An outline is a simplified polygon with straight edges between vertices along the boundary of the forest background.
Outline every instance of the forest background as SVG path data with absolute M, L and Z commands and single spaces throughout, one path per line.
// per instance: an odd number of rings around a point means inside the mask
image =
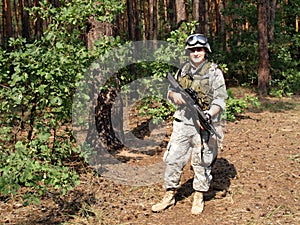
M 184 57 L 184 41 L 189 34 L 197 32 L 207 35 L 213 51 L 210 58 L 219 64 L 225 74 L 229 96 L 227 103 L 227 119 L 232 120 L 250 104 L 258 104 L 259 99 L 248 96 L 244 99 L 237 99 L 230 91 L 231 86 L 245 86 L 253 88 L 260 97 L 269 95 L 279 97 L 299 94 L 300 86 L 299 58 L 300 50 L 299 23 L 299 0 L 276 0 L 210 1 L 180 0 L 176 1 L 164 0 L 131 0 L 123 1 L 109 0 L 2 0 L 0 4 L 1 8 L 0 91 L 0 118 L 1 122 L 0 139 L 0 201 L 6 201 L 17 196 L 23 196 L 27 205 L 33 201 L 37 203 L 47 193 L 52 192 L 62 196 L 79 184 L 78 161 L 84 168 L 89 166 L 84 163 L 84 157 L 77 144 L 71 124 L 72 116 L 72 99 L 80 81 L 91 63 L 112 49 L 133 41 L 160 40 L 175 44 L 183 48 L 167 56 L 175 58 Z M 105 103 L 105 96 L 115 92 L 128 83 L 142 77 L 155 77 L 159 79 L 166 76 L 167 72 L 175 69 L 160 62 L 141 62 L 126 67 L 117 72 L 114 80 L 101 90 L 97 118 L 99 122 L 98 131 L 113 134 L 109 125 L 102 124 L 104 111 L 110 113 L 109 107 L 111 103 Z M 171 106 L 162 104 L 151 112 L 151 116 L 165 119 L 171 115 Z M 142 108 L 150 104 L 146 100 Z M 163 57 L 165 53 L 157 49 Z

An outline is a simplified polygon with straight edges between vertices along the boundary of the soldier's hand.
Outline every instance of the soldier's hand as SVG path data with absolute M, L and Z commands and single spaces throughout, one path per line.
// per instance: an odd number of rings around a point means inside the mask
M 170 98 L 172 99 L 174 103 L 179 105 L 182 104 L 186 104 L 186 103 L 181 94 L 176 92 L 172 92 L 172 90 L 169 94 Z
M 198 126 L 199 126 L 201 130 L 205 130 L 204 129 L 201 124 L 199 120 L 196 121 Z
M 212 118 L 211 114 L 207 111 L 204 111 L 205 117 L 206 115 L 206 119 L 210 124 L 212 122 Z

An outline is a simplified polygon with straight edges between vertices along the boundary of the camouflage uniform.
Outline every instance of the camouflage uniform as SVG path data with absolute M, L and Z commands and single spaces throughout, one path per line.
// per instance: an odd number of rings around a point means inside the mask
M 208 191 L 212 179 L 211 170 L 211 166 L 218 153 L 218 141 L 215 135 L 211 136 L 205 130 L 201 130 L 196 123 L 197 115 L 195 111 L 191 111 L 184 107 L 179 106 L 174 114 L 173 131 L 165 153 L 163 159 L 166 164 L 166 168 L 164 182 L 165 189 L 177 189 L 180 185 L 180 178 L 184 167 L 191 156 L 191 162 L 194 172 L 194 177 L 193 186 L 194 190 L 203 192 Z M 221 111 L 216 116 L 212 118 L 212 122 L 218 132 L 223 136 L 222 128 L 220 124 L 221 113 L 225 108 L 225 101 L 227 95 L 223 73 L 216 65 L 205 60 L 198 68 L 194 68 L 191 63 L 187 62 L 177 73 L 175 77 L 183 88 L 191 87 L 198 93 L 199 103 L 203 109 L 208 111 L 214 105 L 220 107 Z

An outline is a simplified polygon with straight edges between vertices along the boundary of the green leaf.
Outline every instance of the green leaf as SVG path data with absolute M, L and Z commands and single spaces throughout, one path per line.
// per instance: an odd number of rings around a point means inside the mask
M 21 141 L 19 141 L 15 144 L 15 148 L 19 151 L 24 151 L 25 147 Z
M 38 139 L 43 142 L 46 142 L 49 138 L 51 135 L 50 133 L 43 132 L 38 134 Z
M 61 49 L 63 48 L 63 44 L 61 42 L 57 42 L 56 44 L 56 48 Z
M 53 78 L 51 74 L 50 73 L 46 73 L 45 78 L 47 80 L 52 80 Z

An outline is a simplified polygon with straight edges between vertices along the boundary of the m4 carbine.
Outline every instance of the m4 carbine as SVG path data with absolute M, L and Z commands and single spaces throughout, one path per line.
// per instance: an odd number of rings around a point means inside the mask
M 201 126 L 212 135 L 216 135 L 216 137 L 220 139 L 222 138 L 220 134 L 216 131 L 210 120 L 200 106 L 198 102 L 198 96 L 197 92 L 192 89 L 193 88 L 183 89 L 181 86 L 177 81 L 171 74 L 172 73 L 168 73 L 167 78 L 172 86 L 177 92 L 181 93 L 186 102 L 187 107 L 193 108 L 196 109 Z

